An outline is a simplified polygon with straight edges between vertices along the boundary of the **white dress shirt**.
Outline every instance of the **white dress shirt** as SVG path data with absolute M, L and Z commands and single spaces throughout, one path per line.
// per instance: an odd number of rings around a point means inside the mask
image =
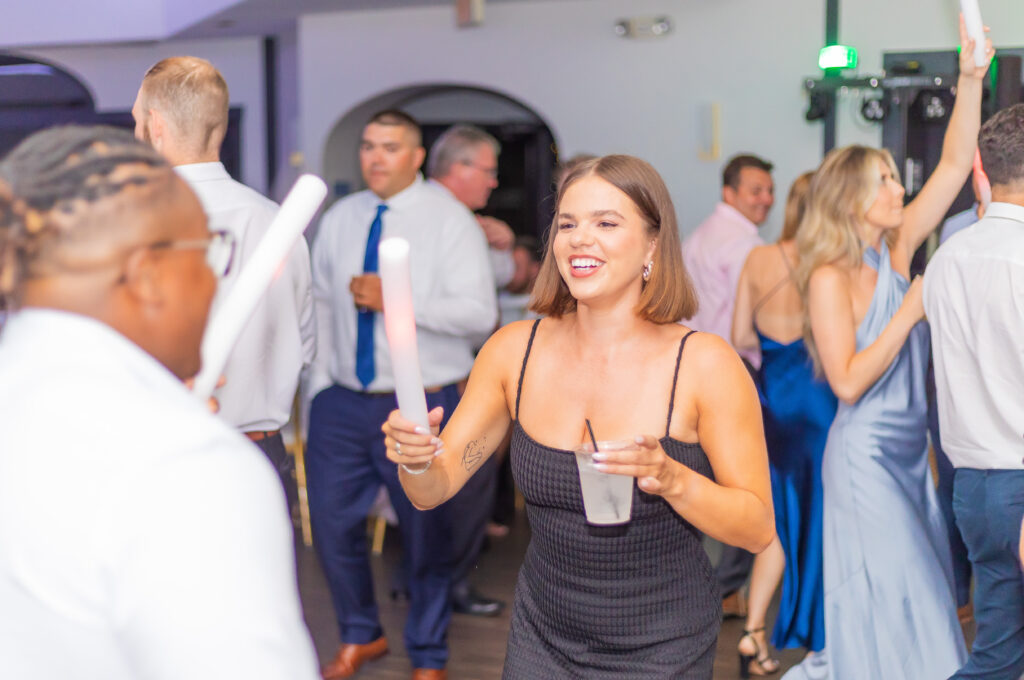
M 515 273 L 515 262 L 513 256 L 513 249 L 499 250 L 492 247 L 488 243 L 488 253 L 496 288 L 501 289 L 510 283 Z M 434 178 L 426 179 L 427 184 L 442 190 L 454 200 L 458 200 L 451 190 Z
M 0 336 L 0 678 L 23 680 L 74 678 L 81 680 L 225 680 L 313 680 L 319 677 L 311 640 L 303 622 L 296 585 L 291 531 L 279 479 L 261 451 L 213 415 L 163 365 L 112 329 L 92 319 L 58 311 L 29 309 L 13 314 Z
M 242 431 L 271 431 L 280 429 L 288 422 L 301 370 L 311 363 L 316 350 L 316 331 L 311 289 L 311 270 L 308 247 L 303 239 L 293 249 L 283 270 L 266 292 L 243 331 L 230 356 L 224 371 L 227 383 L 213 394 L 219 400 L 221 417 Z M 175 169 L 197 194 L 208 216 L 210 230 L 224 229 L 232 232 L 238 241 L 235 258 L 228 276 L 220 281 L 211 311 L 213 317 L 266 232 L 278 209 L 277 204 L 250 188 L 232 179 L 220 162 L 179 165 Z
M 500 315 L 500 322 L 502 326 L 522 320 L 540 318 L 539 315 L 529 309 L 531 298 L 531 293 L 513 294 L 503 290 L 498 293 L 498 303 Z
M 514 277 L 515 273 L 515 264 L 512 247 L 506 250 L 500 250 L 488 247 L 488 252 L 496 287 L 500 289 L 508 285 Z
M 994 202 L 977 224 L 952 236 L 935 254 L 926 269 L 923 292 L 925 309 L 931 327 L 942 446 L 955 468 L 1024 470 L 1024 206 Z
M 425 386 L 439 386 L 465 379 L 473 365 L 473 341 L 494 329 L 497 319 L 496 293 L 484 236 L 470 211 L 446 192 L 417 177 L 413 184 L 384 202 L 369 190 L 347 196 L 329 209 L 323 216 L 313 250 L 313 285 L 320 349 L 309 387 L 312 395 L 333 383 L 355 390 L 364 389 L 355 374 L 357 326 L 357 309 L 349 289 L 351 278 L 362 274 L 366 243 L 378 204 L 386 203 L 389 209 L 383 213 L 381 239 L 397 236 L 410 241 L 410 272 L 421 369 Z M 394 382 L 382 315 L 375 315 L 374 341 L 375 379 L 365 388 L 371 391 L 394 391 Z

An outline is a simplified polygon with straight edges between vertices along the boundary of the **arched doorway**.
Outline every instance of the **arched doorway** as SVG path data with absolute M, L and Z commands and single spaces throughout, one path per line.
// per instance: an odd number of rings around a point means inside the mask
M 480 127 L 496 137 L 503 146 L 499 166 L 499 187 L 492 193 L 488 205 L 480 212 L 505 220 L 517 233 L 539 236 L 545 233 L 551 217 L 552 175 L 557 158 L 554 134 L 542 117 L 529 107 L 507 95 L 488 89 L 460 85 L 434 84 L 405 87 L 380 94 L 350 110 L 334 126 L 325 145 L 323 174 L 335 199 L 363 188 L 358 159 L 358 147 L 362 129 L 367 119 L 377 111 L 389 108 L 400 108 L 416 118 L 423 128 L 424 144 L 428 149 L 444 130 L 456 123 L 468 123 Z

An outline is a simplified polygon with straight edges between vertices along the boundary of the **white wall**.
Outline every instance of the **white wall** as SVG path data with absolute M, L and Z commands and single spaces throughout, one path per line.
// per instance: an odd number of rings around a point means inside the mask
M 240 0 L 17 0 L 4 3 L 0 28 L 0 46 L 4 47 L 122 42 L 163 39 L 236 3 Z
M 6 47 L 27 45 L 102 42 L 120 39 L 155 39 L 163 36 L 165 7 L 160 3 L 129 0 L 92 0 L 87 4 L 70 3 L 66 0 L 22 0 L 18 2 L 4 3 L 3 18 L 0 22 L 0 44 Z
M 243 107 L 242 124 L 242 177 L 244 182 L 261 191 L 266 191 L 266 151 L 263 64 L 260 38 L 239 38 L 213 41 L 173 41 L 144 45 L 124 45 L 69 47 L 24 50 L 20 54 L 45 60 L 65 68 L 79 78 L 91 90 L 98 111 L 130 110 L 146 70 L 160 59 L 177 55 L 192 55 L 208 59 L 222 72 L 229 86 L 231 104 Z
M 307 15 L 299 21 L 302 143 L 309 169 L 324 168 L 323 150 L 334 125 L 348 110 L 380 93 L 420 83 L 456 83 L 495 89 L 531 107 L 551 126 L 563 157 L 581 152 L 634 154 L 651 161 L 664 177 L 673 195 L 684 232 L 692 229 L 712 209 L 720 193 L 720 170 L 727 156 L 743 151 L 756 152 L 776 162 L 776 179 L 783 191 L 797 174 L 817 164 L 820 154 L 820 126 L 804 122 L 801 76 L 813 74 L 823 31 L 823 3 L 815 0 L 634 0 L 568 0 L 488 4 L 485 26 L 466 30 L 456 30 L 450 7 Z M 713 100 L 722 103 L 722 158 L 710 162 L 697 159 L 699 106 Z M 624 16 L 668 14 L 677 26 L 669 37 L 651 40 L 626 40 L 613 35 L 613 24 Z M 766 236 L 777 233 L 781 211 L 775 210 Z M 786 17 L 786 30 L 778 30 L 779 17 Z
M 534 109 L 552 128 L 562 154 L 627 152 L 649 159 L 664 176 L 672 192 L 684 232 L 694 228 L 718 199 L 721 165 L 730 155 L 748 150 L 774 161 L 780 203 L 793 177 L 820 161 L 821 124 L 804 122 L 803 77 L 817 76 L 816 55 L 823 42 L 824 0 L 527 0 L 489 4 L 484 27 L 456 30 L 450 6 L 305 15 L 300 19 L 297 33 L 281 35 L 278 89 L 280 102 L 279 191 L 290 183 L 289 152 L 303 151 L 306 169 L 322 173 L 327 161 L 323 156 L 332 128 L 349 110 L 387 91 L 429 83 L 465 84 L 500 91 Z M 195 54 L 211 60 L 227 77 L 234 105 L 243 106 L 243 181 L 267 191 L 261 38 L 239 38 L 105 46 L 36 48 L 25 52 L 59 64 L 79 76 L 91 89 L 100 110 L 129 110 L 145 69 L 160 58 L 177 54 Z M 943 49 L 955 45 L 957 0 L 848 0 L 841 3 L 840 40 L 860 49 L 861 73 L 877 73 L 885 50 Z M 1024 47 L 1024 0 L 980 0 L 996 46 Z M 676 28 L 666 39 L 626 40 L 613 35 L 613 24 L 623 16 L 671 16 Z M 722 105 L 722 158 L 700 161 L 701 113 L 711 101 Z M 853 114 L 855 101 L 841 101 L 839 143 L 880 143 L 880 127 L 866 124 Z M 8 14 L 0 27 L 0 40 L 15 23 L 57 16 L 56 0 L 36 0 L 24 14 Z M 79 29 L 98 17 L 109 23 L 114 0 L 88 0 Z M 781 209 L 775 209 L 764 232 L 770 239 L 780 227 Z M 145 17 L 118 13 L 118 21 L 138 27 Z M 351 166 L 354 159 L 332 160 L 333 165 Z M 229 0 L 212 0 L 218 8 Z
M 861 0 L 854 2 L 841 2 L 840 42 L 860 48 L 861 71 L 876 73 L 881 69 L 883 51 L 944 50 L 955 48 L 958 43 L 957 14 L 959 10 L 959 0 Z M 1016 47 L 1024 46 L 1024 3 L 1019 0 L 979 0 L 984 22 L 992 28 L 990 35 L 995 46 Z
M 782 201 L 794 176 L 820 162 L 822 123 L 807 123 L 803 117 L 807 101 L 801 87 L 803 77 L 818 77 L 817 52 L 824 43 L 824 0 L 565 0 L 489 4 L 483 28 L 456 30 L 450 7 L 307 15 L 299 21 L 302 141 L 308 168 L 317 171 L 340 162 L 322 158 L 332 127 L 347 111 L 382 92 L 423 83 L 451 82 L 486 87 L 505 93 L 534 108 L 552 127 L 562 154 L 626 152 L 646 158 L 659 169 L 673 193 L 683 232 L 691 231 L 718 199 L 721 167 L 727 157 L 748 150 L 775 161 L 778 202 L 763 233 L 772 239 L 780 227 Z M 860 49 L 861 73 L 878 73 L 884 50 L 946 49 L 956 44 L 957 0 L 848 0 L 841 3 L 840 40 Z M 997 45 L 1024 46 L 1024 0 L 981 0 L 982 12 Z M 627 40 L 613 36 L 612 26 L 620 17 L 664 15 L 671 17 L 676 27 L 667 39 Z M 859 118 L 859 99 L 853 95 L 840 99 L 839 143 L 880 144 L 880 128 Z M 722 157 L 714 161 L 698 160 L 702 106 L 718 101 L 722 108 Z

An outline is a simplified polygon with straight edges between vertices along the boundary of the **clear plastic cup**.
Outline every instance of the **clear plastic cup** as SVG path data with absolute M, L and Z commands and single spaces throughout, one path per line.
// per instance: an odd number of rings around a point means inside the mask
M 588 523 L 598 525 L 626 524 L 630 520 L 633 494 L 634 478 L 630 476 L 606 473 L 594 468 L 592 443 L 587 442 L 574 449 L 579 473 L 585 515 Z M 599 451 L 616 451 L 636 449 L 637 443 L 630 441 L 598 441 Z

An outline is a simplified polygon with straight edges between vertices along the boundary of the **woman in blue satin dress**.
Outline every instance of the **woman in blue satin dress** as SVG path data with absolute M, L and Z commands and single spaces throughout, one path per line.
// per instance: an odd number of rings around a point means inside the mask
M 798 177 L 791 187 L 786 203 L 783 230 L 778 243 L 756 247 L 747 259 L 739 280 L 732 330 L 732 344 L 738 349 L 760 349 L 761 363 L 757 376 L 770 462 L 777 541 L 755 558 L 748 598 L 748 616 L 739 647 L 741 677 L 768 675 L 778 670 L 778 662 L 770 658 L 765 631 L 765 615 L 780 580 L 784 583 L 771 642 L 777 648 L 804 648 L 813 654 L 823 651 L 825 643 L 823 573 L 822 566 L 822 504 L 821 465 L 827 434 L 836 410 L 836 399 L 825 381 L 816 377 L 803 340 L 803 305 L 794 274 L 798 256 L 795 239 L 806 206 L 812 174 L 808 172 Z
M 822 466 L 824 508 L 825 625 L 830 678 L 834 680 L 932 680 L 951 676 L 965 661 L 964 642 L 956 611 L 950 548 L 927 457 L 925 374 L 928 352 L 928 330 L 922 321 L 921 280 L 908 281 L 911 256 L 941 221 L 969 174 L 980 124 L 983 67 L 975 67 L 972 44 L 961 24 L 961 56 L 957 95 L 938 166 L 914 200 L 903 208 L 904 192 L 890 153 L 857 145 L 830 152 L 814 176 L 807 213 L 797 238 L 800 257 L 798 276 L 806 302 L 809 350 L 841 402 L 829 434 Z

